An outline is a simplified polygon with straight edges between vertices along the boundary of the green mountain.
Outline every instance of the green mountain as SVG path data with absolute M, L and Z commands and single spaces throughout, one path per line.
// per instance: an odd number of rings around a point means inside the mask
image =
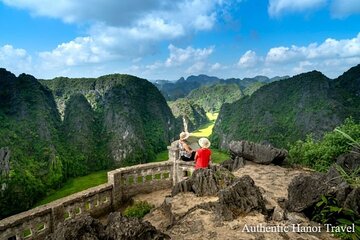
M 171 102 L 168 102 L 170 108 L 171 108 L 172 112 L 176 118 L 180 118 L 179 119 L 183 124 L 183 128 L 181 128 L 185 131 L 191 132 L 195 130 L 205 123 L 209 122 L 209 119 L 207 118 L 205 110 L 197 104 L 190 100 L 186 98 L 180 98 L 175 101 Z
M 251 78 L 247 78 L 241 79 L 237 78 L 221 79 L 216 77 L 204 75 L 195 76 L 190 76 L 186 79 L 182 78 L 176 81 L 157 80 L 153 82 L 155 86 L 159 89 L 166 99 L 170 101 L 173 101 L 179 98 L 183 98 L 187 96 L 190 92 L 203 86 L 209 86 L 217 84 L 237 84 L 242 90 L 247 88 L 255 83 L 259 83 L 266 84 L 271 82 L 280 80 L 288 78 L 288 76 L 280 77 L 269 78 L 265 76 L 258 76 Z
M 308 134 L 312 134 L 315 138 L 319 138 L 326 132 L 341 124 L 345 118 L 351 116 L 357 120 L 360 120 L 360 96 L 359 92 L 360 86 L 360 64 L 334 80 L 330 80 L 320 72 L 315 71 L 298 75 L 284 80 L 273 82 L 262 87 L 255 92 L 249 97 L 245 97 L 234 103 L 223 105 L 213 131 L 212 141 L 222 148 L 226 148 L 228 143 L 232 140 L 249 140 L 257 142 L 268 142 L 278 147 L 287 147 L 288 144 L 300 139 L 304 139 Z
M 204 108 L 206 112 L 218 112 L 224 103 L 231 103 L 240 99 L 244 94 L 240 88 L 237 84 L 233 83 L 234 84 L 217 84 L 209 86 L 203 86 L 192 91 L 188 94 L 186 98 L 192 100 L 197 104 Z
M 133 76 L 116 74 L 104 76 L 99 78 L 78 79 L 60 78 L 39 81 L 30 75 L 22 74 L 18 77 L 4 69 L 0 69 L 0 152 L 10 150 L 10 161 L 5 163 L 6 159 L 0 159 L 0 166 L 10 166 L 6 171 L 0 171 L 0 218 L 28 209 L 40 198 L 53 189 L 58 187 L 69 178 L 86 174 L 95 171 L 111 167 L 142 163 L 154 158 L 156 153 L 165 149 L 169 142 L 177 136 L 181 128 L 171 112 L 164 98 L 156 87 L 148 81 Z
M 37 197 L 45 194 L 47 188 L 58 186 L 62 180 L 62 163 L 59 151 L 61 151 L 62 143 L 59 134 L 61 126 L 61 121 L 51 92 L 30 75 L 22 74 L 18 77 L 9 72 L 4 69 L 0 69 L 0 149 L 8 148 L 10 152 L 9 173 L 1 176 L 0 181 L 2 187 L 0 193 L 0 218 L 4 217 L 29 208 L 33 205 Z
M 207 85 L 211 85 L 217 83 L 218 83 L 222 80 L 216 77 L 212 77 L 205 75 L 199 75 L 197 76 L 190 76 L 186 79 L 182 78 L 174 82 L 167 82 L 163 81 L 154 83 L 159 89 L 166 99 L 170 101 L 173 101 L 179 98 L 183 98 L 187 95 L 193 90 L 202 86 Z
M 117 166 L 143 162 L 154 157 L 155 153 L 165 149 L 170 140 L 173 139 L 179 130 L 176 122 L 165 100 L 155 86 L 146 80 L 128 75 L 115 74 L 103 76 L 98 78 L 81 78 L 77 79 L 61 78 L 56 78 L 50 81 L 46 80 L 40 82 L 50 88 L 54 94 L 55 99 L 60 112 L 62 112 L 65 104 L 72 95 L 77 94 L 83 94 L 95 112 L 99 126 L 102 138 L 107 140 L 106 148 L 109 156 Z

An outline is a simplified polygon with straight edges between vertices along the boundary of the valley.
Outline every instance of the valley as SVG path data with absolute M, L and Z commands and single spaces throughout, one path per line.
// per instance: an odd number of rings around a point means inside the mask
M 3 218 L 31 208 L 73 196 L 82 191 L 89 191 L 108 182 L 107 172 L 113 169 L 147 163 L 166 162 L 170 153 L 166 149 L 178 136 L 181 131 L 187 130 L 191 134 L 189 141 L 195 150 L 198 146 L 197 142 L 200 137 L 207 137 L 211 140 L 212 160 L 214 164 L 227 164 L 230 158 L 237 164 L 233 150 L 229 151 L 230 142 L 244 140 L 285 149 L 288 156 L 285 162 L 286 166 L 301 168 L 305 167 L 326 173 L 341 154 L 345 154 L 351 150 L 351 146 L 357 146 L 360 138 L 359 110 L 360 102 L 359 95 L 360 65 L 352 68 L 336 79 L 329 79 L 319 72 L 314 71 L 290 77 L 272 79 L 260 77 L 254 78 L 221 80 L 201 75 L 200 79 L 207 81 L 203 86 L 195 75 L 189 81 L 181 78 L 180 83 L 166 82 L 167 87 L 163 88 L 154 85 L 147 80 L 127 75 L 116 74 L 103 76 L 98 78 L 56 78 L 52 80 L 38 80 L 29 75 L 23 74 L 17 77 L 3 68 L 0 72 L 0 135 L 1 177 L 2 185 L 0 207 Z M 192 89 L 166 102 L 171 93 L 164 93 L 184 82 Z M 260 185 L 269 181 L 261 182 L 264 174 L 256 175 L 260 168 L 255 165 L 249 165 L 244 170 L 253 177 L 256 183 Z M 350 145 L 344 136 L 349 136 L 354 143 Z M 268 189 L 263 194 L 267 194 L 272 190 Z M 282 177 L 275 174 L 272 178 Z

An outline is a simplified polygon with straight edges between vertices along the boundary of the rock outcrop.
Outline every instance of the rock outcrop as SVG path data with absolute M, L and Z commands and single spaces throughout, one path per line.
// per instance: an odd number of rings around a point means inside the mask
M 340 155 L 337 159 L 336 164 L 337 164 L 343 168 L 347 173 L 354 173 L 352 172 L 357 171 L 358 175 L 360 176 L 360 171 L 358 171 L 360 168 L 360 153 L 354 151 L 352 152 Z
M 202 209 L 213 211 L 218 219 L 228 221 L 234 219 L 240 215 L 255 211 L 265 214 L 267 213 L 265 206 L 265 201 L 259 189 L 251 177 L 247 175 L 235 180 L 233 174 L 229 175 L 229 171 L 221 167 L 216 170 L 212 169 L 202 169 L 196 170 L 190 179 L 182 181 L 173 188 L 173 196 L 181 192 L 193 192 L 198 196 L 217 196 L 219 201 L 208 203 L 200 204 L 188 211 L 190 213 L 194 210 L 201 208 Z M 168 217 L 172 207 L 168 203 L 164 202 L 162 208 L 166 210 Z M 172 217 L 171 220 L 176 219 L 176 217 Z
M 181 192 L 192 192 L 199 196 L 215 196 L 218 192 L 220 190 L 225 188 L 233 183 L 235 179 L 234 175 L 226 169 L 221 167 L 214 166 L 209 169 L 198 169 L 194 171 L 193 175 L 189 178 L 178 183 L 173 187 L 172 192 L 172 197 Z
M 353 189 L 349 195 L 347 197 L 344 203 L 344 207 L 345 207 L 352 210 L 360 217 L 360 187 Z
M 86 216 L 64 222 L 63 224 L 59 225 L 53 234 L 47 236 L 46 240 L 133 240 L 154 239 L 159 240 L 171 238 L 169 236 L 159 231 L 148 222 L 143 222 L 142 220 L 135 218 L 128 218 L 123 216 L 117 212 L 113 212 L 108 217 L 108 222 L 105 227 L 100 221 L 89 216 Z
M 268 164 L 272 163 L 277 164 L 281 164 L 287 156 L 287 151 L 283 149 L 278 149 L 273 147 L 269 145 L 263 145 L 251 142 L 245 141 L 232 141 L 229 146 L 231 154 L 232 154 L 233 158 L 237 156 L 256 163 L 263 164 Z
M 215 211 L 216 215 L 221 219 L 227 221 L 234 219 L 242 214 L 246 214 L 253 211 L 257 211 L 261 213 L 266 213 L 265 202 L 259 188 L 255 184 L 253 180 L 250 176 L 246 175 L 236 180 L 234 184 L 218 192 L 219 199 L 217 203 L 213 204 Z
M 287 209 L 290 211 L 298 212 L 302 212 L 312 207 L 321 200 L 321 196 L 326 195 L 330 195 L 334 196 L 339 204 L 343 205 L 348 195 L 352 191 L 351 187 L 341 176 L 335 167 L 331 167 L 329 171 L 325 174 L 319 173 L 314 173 L 306 175 L 302 174 L 293 178 L 288 188 L 288 196 Z
M 245 165 L 245 159 L 243 157 L 235 156 L 234 158 L 227 160 L 221 163 L 220 165 L 225 168 L 232 172 L 237 170 Z

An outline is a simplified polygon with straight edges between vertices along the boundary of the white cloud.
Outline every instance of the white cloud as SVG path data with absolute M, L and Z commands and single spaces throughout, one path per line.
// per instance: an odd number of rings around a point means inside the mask
M 0 48 L 0 66 L 18 74 L 25 72 L 30 71 L 31 67 L 32 58 L 31 57 L 26 51 L 26 50 L 18 48 L 15 48 L 11 45 L 5 45 L 1 47 Z
M 297 46 L 285 47 L 283 46 L 272 48 L 268 51 L 266 58 L 266 63 L 282 63 L 291 61 L 291 62 L 303 60 L 322 59 L 329 59 L 348 58 L 360 56 L 360 32 L 355 38 L 338 40 L 329 38 L 319 45 L 316 43 L 309 44 L 308 46 Z
M 137 58 L 142 58 L 157 53 L 160 42 L 183 38 L 199 31 L 205 31 L 213 28 L 219 16 L 216 12 L 221 10 L 220 6 L 231 5 L 232 0 L 175 0 L 170 2 L 166 0 L 149 1 L 139 0 L 109 0 L 105 1 L 99 0 L 78 1 L 68 0 L 55 1 L 39 0 L 0 0 L 10 6 L 28 10 L 32 15 L 37 16 L 56 18 L 68 23 L 77 24 L 82 27 L 87 26 L 86 35 L 76 38 L 71 41 L 59 44 L 55 49 L 39 53 L 40 58 L 46 66 L 55 69 L 59 69 L 64 66 L 74 67 L 94 63 L 104 63 L 115 60 L 130 61 Z M 170 59 L 169 65 L 173 61 L 178 61 Z
M 261 60 L 256 54 L 254 51 L 248 50 L 246 53 L 241 56 L 238 62 L 238 66 L 244 68 L 249 68 L 253 67 Z
M 222 69 L 223 67 L 220 63 L 216 62 L 216 63 L 211 65 L 210 70 L 212 71 L 216 71 Z
M 195 62 L 193 65 L 188 68 L 187 68 L 185 72 L 188 74 L 196 74 L 203 73 L 206 66 L 206 64 L 207 63 L 199 61 L 201 62 Z
M 341 0 L 333 0 L 331 6 L 331 12 L 333 17 L 338 18 L 344 18 L 352 14 L 360 13 L 360 2 L 357 0 L 345 0 L 347 1 Z
M 268 12 L 271 17 L 277 17 L 281 15 L 286 12 L 302 12 L 308 10 L 315 9 L 325 5 L 327 1 L 328 0 L 269 0 Z
M 258 74 L 262 74 L 270 76 L 279 75 L 291 75 L 314 70 L 322 71 L 326 75 L 330 77 L 337 77 L 337 76 L 351 67 L 360 63 L 360 33 L 358 33 L 356 37 L 349 39 L 340 39 L 340 40 L 329 38 L 320 43 L 312 43 L 306 46 L 298 46 L 294 45 L 290 46 L 281 46 L 270 48 L 265 56 L 257 56 L 256 53 L 250 50 L 245 53 L 240 59 L 237 64 L 237 66 L 241 66 L 247 75 L 251 75 L 251 72 Z
M 42 52 L 39 54 L 44 63 L 46 67 L 69 66 L 73 66 L 90 63 L 97 63 L 106 59 L 110 59 L 111 55 L 109 53 L 98 47 L 99 45 L 90 37 L 79 37 L 74 40 L 67 43 L 60 44 L 57 48 L 49 52 Z
M 150 13 L 155 15 L 164 11 L 178 11 L 179 5 L 183 0 L 175 0 L 170 3 L 166 0 L 149 1 L 139 0 L 106 0 L 108 1 L 98 0 L 77 1 L 69 0 L 52 1 L 44 0 L 2 0 L 6 5 L 28 10 L 35 16 L 42 16 L 60 19 L 65 22 L 70 23 L 82 23 L 101 22 L 111 26 L 129 26 L 143 16 Z
M 169 67 L 174 66 L 179 66 L 189 62 L 197 62 L 205 59 L 210 55 L 213 53 L 214 48 L 213 46 L 208 48 L 199 49 L 195 49 L 189 46 L 186 48 L 178 48 L 171 44 L 171 45 L 168 46 L 169 52 L 170 50 L 170 55 L 165 62 L 165 66 Z

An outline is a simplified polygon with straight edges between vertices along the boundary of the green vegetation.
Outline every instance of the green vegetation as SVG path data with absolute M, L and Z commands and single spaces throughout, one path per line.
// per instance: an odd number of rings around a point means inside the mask
M 226 152 L 216 149 L 211 149 L 212 152 L 211 157 L 213 163 L 221 163 L 226 160 L 230 159 L 230 156 L 228 152 Z
M 231 103 L 240 99 L 244 94 L 240 88 L 237 84 L 233 83 L 234 84 L 217 84 L 209 86 L 203 86 L 192 91 L 187 95 L 187 98 L 193 100 L 197 104 L 204 108 L 205 112 L 218 112 L 224 103 Z
M 343 226 L 343 227 L 355 225 L 355 232 L 351 233 L 343 232 L 335 233 L 336 236 L 346 240 L 353 240 L 360 239 L 360 220 L 358 216 L 350 209 L 341 208 L 333 196 L 322 196 L 321 200 L 316 204 L 310 215 L 313 221 L 319 222 L 323 224 L 330 224 L 333 226 Z
M 89 174 L 93 172 L 120 166 L 134 165 L 154 158 L 157 153 L 166 149 L 167 144 L 178 132 L 176 122 L 165 100 L 156 87 L 146 80 L 127 75 L 114 74 L 96 78 L 71 79 L 67 78 L 57 78 L 53 80 L 39 82 L 35 77 L 24 74 L 17 77 L 4 69 L 0 69 L 0 149 L 5 148 L 10 150 L 10 156 L 9 168 L 0 170 L 0 219 L 31 208 L 48 194 L 60 188 L 70 179 Z M 82 186 L 74 191 L 83 190 Z M 96 179 L 93 184 L 98 185 Z
M 145 201 L 137 201 L 132 205 L 128 207 L 124 210 L 124 216 L 129 217 L 133 217 L 142 218 L 148 213 L 149 213 L 154 206 L 151 204 Z
M 210 121 L 210 122 L 203 125 L 197 130 L 191 133 L 192 136 L 199 137 L 209 137 L 212 133 L 213 128 L 216 120 L 218 116 L 218 113 L 213 113 L 207 112 L 206 115 Z
M 194 103 L 194 101 L 183 98 L 180 98 L 173 102 L 168 102 L 170 108 L 175 117 L 178 118 L 179 122 L 183 123 L 184 119 L 185 120 L 187 125 L 188 131 L 193 131 L 193 130 L 198 128 L 203 124 L 207 123 L 209 121 L 203 108 L 198 105 L 199 104 Z
M 360 120 L 360 99 L 358 95 L 360 84 L 360 64 L 347 72 L 337 79 L 331 80 L 319 72 L 315 71 L 298 75 L 287 79 L 270 83 L 260 88 L 250 96 L 244 97 L 234 103 L 228 104 L 224 104 L 219 114 L 220 123 L 215 126 L 211 141 L 220 148 L 226 148 L 227 143 L 235 139 L 247 140 L 255 142 L 268 142 L 277 147 L 287 148 L 291 144 L 299 140 L 305 140 L 308 134 L 312 134 L 312 138 L 319 139 L 327 132 L 332 130 L 346 119 L 351 116 L 357 121 Z
M 37 206 L 45 204 L 56 200 L 70 195 L 87 189 L 93 187 L 103 184 L 107 182 L 107 171 L 103 170 L 98 172 L 92 173 L 88 175 L 71 179 L 66 182 L 60 189 L 56 190 L 55 190 L 43 199 L 35 204 Z
M 343 124 L 337 128 L 338 130 L 330 132 L 325 134 L 321 141 L 316 141 L 309 135 L 305 141 L 298 141 L 290 147 L 289 154 L 289 158 L 291 163 L 304 165 L 313 168 L 318 171 L 326 171 L 332 163 L 333 164 L 337 156 L 350 151 L 353 147 L 353 145 L 349 144 L 349 140 L 340 132 L 347 133 L 351 133 L 352 139 L 356 142 L 360 142 L 360 124 L 355 122 L 353 119 L 350 118 L 345 120 L 344 124 Z

